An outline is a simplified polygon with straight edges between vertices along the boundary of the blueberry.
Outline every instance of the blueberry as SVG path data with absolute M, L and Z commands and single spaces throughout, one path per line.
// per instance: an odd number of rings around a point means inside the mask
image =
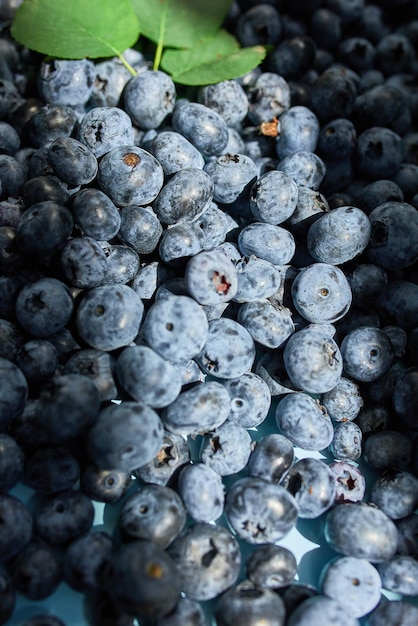
M 71 106 L 59 104 L 47 104 L 31 115 L 28 125 L 27 131 L 31 145 L 37 148 L 50 143 L 59 137 L 70 137 L 75 129 L 77 120 L 77 115 L 75 111 Z
M 55 105 L 73 106 L 82 105 L 86 103 L 91 95 L 95 78 L 95 68 L 94 63 L 90 60 L 85 59 L 77 60 L 66 60 L 53 59 L 43 61 L 40 66 L 38 81 L 38 88 L 40 96 L 48 103 Z
M 327 564 L 321 574 L 321 589 L 323 594 L 339 603 L 350 614 L 354 617 L 360 618 L 371 612 L 380 602 L 382 582 L 377 569 L 366 559 L 347 556 L 332 560 Z
M 84 291 L 75 313 L 75 320 L 78 332 L 84 341 L 92 348 L 108 351 L 127 346 L 137 336 L 144 312 L 144 306 L 141 300 L 129 286 L 122 284 L 107 284 Z
M 246 466 L 252 450 L 252 442 L 249 432 L 243 427 L 236 423 L 226 420 L 221 425 L 214 429 L 204 437 L 201 450 L 201 460 L 219 474 L 223 476 L 235 474 L 243 470 Z
M 66 583 L 75 590 L 80 591 L 90 592 L 95 589 L 99 589 L 101 585 L 101 573 L 102 569 L 111 558 L 114 547 L 114 542 L 111 536 L 107 533 L 103 531 L 90 531 L 73 540 L 65 551 L 63 562 L 63 576 Z
M 408 267 L 414 263 L 418 255 L 416 244 L 415 233 L 418 228 L 418 221 L 416 210 L 408 203 L 393 201 L 388 201 L 381 204 L 371 211 L 369 216 L 371 227 L 371 236 L 367 250 L 367 254 L 370 261 L 385 269 L 395 269 Z
M 285 622 L 285 609 L 283 601 L 274 591 L 256 586 L 250 581 L 245 580 L 225 592 L 217 602 L 215 606 L 215 611 L 216 623 L 220 626 L 231 626 L 237 623 L 247 626 L 254 626 L 262 620 L 268 626 L 284 626 Z
M 205 313 L 199 304 L 191 297 L 180 295 L 169 295 L 171 296 L 156 300 L 148 310 L 143 323 L 143 332 L 146 343 L 162 357 L 177 362 L 188 360 L 199 354 L 206 342 L 208 334 L 208 323 Z
M 91 150 L 77 139 L 70 137 L 61 137 L 54 140 L 48 147 L 48 160 L 50 164 L 57 176 L 71 187 L 76 187 L 80 185 L 85 185 L 91 182 L 96 176 L 98 169 L 97 159 Z
M 335 387 L 329 391 L 321 394 L 321 403 L 324 407 L 332 419 L 337 422 L 343 422 L 355 420 L 364 404 L 359 387 L 354 381 L 345 377 L 341 378 Z
M 156 626 L 207 626 L 207 619 L 204 610 L 199 602 L 190 599 L 186 597 L 181 596 L 175 608 L 167 614 L 156 619 Z
M 94 507 L 90 499 L 85 494 L 80 491 L 70 489 L 59 493 L 44 499 L 39 505 L 34 514 L 34 535 L 50 545 L 62 545 L 67 544 L 87 531 L 91 528 L 94 517 Z
M 280 159 L 300 151 L 314 152 L 318 141 L 320 129 L 318 118 L 308 107 L 298 105 L 291 107 L 280 116 L 280 130 L 279 135 L 276 141 L 276 149 L 279 160 Z
M 362 432 L 359 426 L 354 422 L 347 421 L 339 424 L 335 427 L 333 440 L 330 444 L 329 448 L 335 459 L 343 461 L 357 461 L 361 455 L 362 449 Z
M 383 423 L 383 430 L 376 430 L 376 432 L 369 433 L 364 443 L 363 454 L 365 461 L 372 467 L 379 470 L 386 469 L 405 469 L 410 463 L 412 456 L 412 443 L 408 437 L 403 433 L 392 429 L 388 426 L 385 428 Z
M 317 518 L 334 505 L 336 490 L 336 485 L 335 476 L 326 463 L 320 459 L 307 457 L 295 462 L 285 476 L 281 483 L 294 498 L 298 506 L 299 510 L 298 516 L 302 519 L 310 519 Z
M 80 236 L 68 240 L 64 245 L 60 252 L 60 264 L 64 276 L 70 285 L 81 289 L 90 288 L 98 286 L 103 282 L 106 275 L 106 255 L 103 249 L 95 239 L 89 236 Z
M 166 73 L 161 71 L 148 70 L 139 73 L 128 81 L 124 88 L 122 97 L 125 110 L 136 125 L 143 129 L 151 129 L 158 128 L 169 114 L 173 111 L 175 105 L 176 95 L 176 88 L 174 83 L 170 77 Z
M 394 520 L 404 518 L 412 514 L 418 506 L 418 478 L 408 471 L 390 470 L 386 470 L 373 483 L 370 490 L 369 501 L 377 506 L 389 517 Z
M 249 191 L 257 176 L 257 167 L 253 160 L 245 154 L 231 154 L 227 153 L 210 160 L 204 167 L 204 171 L 212 178 L 214 186 L 214 200 L 219 203 L 230 204 L 248 196 Z
M 203 251 L 192 257 L 187 263 L 184 276 L 187 289 L 192 297 L 198 302 L 203 305 L 215 305 L 219 303 L 230 301 L 235 295 L 238 287 L 237 278 L 237 272 L 235 266 L 225 254 L 222 249 L 218 248 L 213 250 Z
M 234 80 L 227 80 L 204 86 L 199 89 L 197 96 L 200 103 L 217 112 L 224 120 L 229 127 L 238 127 L 247 116 L 249 104 L 245 91 L 238 81 Z
M 181 469 L 178 479 L 178 490 L 187 512 L 196 522 L 203 523 L 207 523 L 215 521 L 222 515 L 224 506 L 224 488 L 221 476 L 216 470 L 206 463 L 195 463 L 186 465 Z
M 121 219 L 118 209 L 108 195 L 96 188 L 92 187 L 83 189 L 74 196 L 72 208 L 75 222 L 85 236 L 91 237 L 99 241 L 104 241 L 112 239 L 118 233 L 121 223 Z
M 350 502 L 354 503 L 362 501 L 365 495 L 366 483 L 365 477 L 356 465 L 350 462 L 340 461 L 334 461 L 329 464 L 329 469 L 334 473 L 336 480 L 336 487 L 335 502 L 338 503 Z
M 349 332 L 344 338 L 341 343 L 341 352 L 345 373 L 357 381 L 366 382 L 370 382 L 375 380 L 384 374 L 389 368 L 393 359 L 393 349 L 390 341 L 384 331 L 378 328 L 363 326 Z
M 258 545 L 250 555 L 246 562 L 248 578 L 258 587 L 275 590 L 281 589 L 288 586 L 293 580 L 297 571 L 297 562 L 293 553 L 287 548 L 283 546 L 272 544 Z
M 273 52 L 269 55 L 268 68 L 289 81 L 296 80 L 302 77 L 310 68 L 313 63 L 315 54 L 316 46 L 312 38 L 306 35 L 295 35 L 297 36 L 287 38 L 280 42 Z
M 181 589 L 189 599 L 203 601 L 214 599 L 233 585 L 238 579 L 241 563 L 241 554 L 239 544 L 232 534 L 224 527 L 207 524 L 195 523 L 184 531 L 170 546 L 168 552 L 176 564 Z
M 92 500 L 97 502 L 110 503 L 117 502 L 126 492 L 131 485 L 132 480 L 129 472 L 116 469 L 103 469 L 89 463 L 83 468 L 80 479 L 80 489 Z
M 278 170 L 282 171 L 292 178 L 298 186 L 305 186 L 318 191 L 326 173 L 326 166 L 323 160 L 314 152 L 302 150 L 284 157 L 279 162 L 277 166 Z
M 31 514 L 26 506 L 21 500 L 10 494 L 0 494 L 0 515 L 2 520 L 2 531 L 0 539 L 0 561 L 6 561 L 15 556 L 28 544 L 31 538 L 33 523 Z
M 287 174 L 279 170 L 272 170 L 261 175 L 253 185 L 251 190 L 250 199 L 251 212 L 257 220 L 276 225 L 281 224 L 291 217 L 295 210 L 298 202 L 298 187 L 292 178 Z
M 255 347 L 254 342 L 249 332 L 239 323 L 229 318 L 221 317 L 210 322 L 206 341 L 201 351 L 195 358 L 202 369 L 207 373 L 218 378 L 234 379 L 250 371 L 255 359 Z
M 214 188 L 214 184 L 209 174 L 202 170 L 197 168 L 185 168 L 173 174 L 163 187 L 153 204 L 153 208 L 161 223 L 166 224 L 175 224 L 182 221 L 195 219 L 206 209 L 212 200 Z
M 110 353 L 92 348 L 80 349 L 73 353 L 66 361 L 64 368 L 64 373 L 71 374 L 80 374 L 92 380 L 98 389 L 101 401 L 111 400 L 115 398 L 118 392 L 116 387 L 115 378 L 115 358 Z
M 35 337 L 47 337 L 63 328 L 68 322 L 72 316 L 74 304 L 70 290 L 64 283 L 55 278 L 49 277 L 45 277 L 33 282 L 29 283 L 22 287 L 16 300 L 16 316 L 21 326 L 31 335 Z
M 205 236 L 202 230 L 199 226 L 198 218 L 195 222 L 182 222 L 169 227 L 164 231 L 158 247 L 159 256 L 164 263 L 173 265 L 177 262 L 182 262 L 204 250 L 205 244 Z
M 23 411 L 28 395 L 28 383 L 21 369 L 9 360 L 0 357 L 0 430 L 5 431 L 11 422 Z
M 228 138 L 227 124 L 224 120 L 217 112 L 202 104 L 191 102 L 176 105 L 173 112 L 172 121 L 173 129 L 177 132 L 181 133 L 187 139 L 205 156 L 214 156 L 222 154 L 227 144 Z
M 372 611 L 368 617 L 368 619 L 370 626 L 377 626 L 383 623 L 396 623 L 396 621 L 406 626 L 413 626 L 418 618 L 418 608 L 405 600 L 400 599 L 392 600 L 382 599 L 376 608 Z
M 328 263 L 314 263 L 302 269 L 294 279 L 291 289 L 293 303 L 298 312 L 309 322 L 314 323 L 328 322 L 333 323 L 345 316 L 349 309 L 352 301 L 352 293 L 345 274 L 337 267 Z
M 237 274 L 237 288 L 236 293 L 233 299 L 236 302 L 251 302 L 265 299 L 275 295 L 281 287 L 282 280 L 280 271 L 278 267 L 269 261 L 252 255 L 242 257 L 235 263 Z
M 214 429 L 221 425 L 228 418 L 230 403 L 230 397 L 228 392 L 220 382 L 214 381 L 209 381 L 205 383 L 199 383 L 181 392 L 177 398 L 165 409 L 162 417 L 164 425 L 167 429 L 176 434 L 180 434 L 184 436 L 202 434 Z
M 241 229 L 238 238 L 238 244 L 240 252 L 244 255 L 249 256 L 254 255 L 275 265 L 283 265 L 290 262 L 295 252 L 296 244 L 293 236 L 288 230 L 283 227 L 263 222 L 256 221 L 248 224 Z
M 255 124 L 261 125 L 263 122 L 271 122 L 275 117 L 279 117 L 283 112 L 290 108 L 291 102 L 291 97 L 289 84 L 281 74 L 274 71 L 270 72 L 262 72 L 256 79 L 249 91 L 249 107 L 248 118 Z
M 6 433 L 0 433 L 0 493 L 7 492 L 17 485 L 23 474 L 25 456 L 23 451 L 13 437 Z
M 138 539 L 146 540 L 165 548 L 179 535 L 186 523 L 186 509 L 178 493 L 169 487 L 153 484 L 149 484 L 141 487 L 124 501 L 119 514 L 118 522 L 120 531 L 125 540 L 130 541 Z
M 127 206 L 119 210 L 120 220 L 120 227 L 117 236 L 118 240 L 122 243 L 133 248 L 139 255 L 152 253 L 157 247 L 159 241 L 163 230 L 161 223 L 151 207 Z
M 21 215 L 16 228 L 16 241 L 19 247 L 25 252 L 36 254 L 48 254 L 53 253 L 61 249 L 72 232 L 74 225 L 74 221 L 70 210 L 63 205 L 57 203 L 51 200 L 47 200 L 34 204 Z
M 82 119 L 77 127 L 77 139 L 83 143 L 94 155 L 98 159 L 112 149 L 119 146 L 133 145 L 134 141 L 134 134 L 132 126 L 132 120 L 126 112 L 115 106 L 110 107 L 95 107 L 86 112 Z
M 145 482 L 166 486 L 178 472 L 179 468 L 190 462 L 191 453 L 188 443 L 182 435 L 178 435 L 167 430 L 163 430 L 163 441 L 160 449 L 155 456 L 150 462 L 143 465 L 135 470 L 134 474 Z
M 297 392 L 286 395 L 282 398 L 277 406 L 275 413 L 276 422 L 282 434 L 290 440 L 295 445 L 306 450 L 323 450 L 330 444 L 334 435 L 334 429 L 329 416 L 326 411 L 319 403 L 306 393 Z
M 228 419 L 248 429 L 253 428 L 261 424 L 267 416 L 271 405 L 271 397 L 268 386 L 262 378 L 253 372 L 248 372 L 237 378 L 225 380 L 223 384 L 229 392 L 231 399 L 231 405 Z
M 180 372 L 171 364 L 147 346 L 137 346 L 126 347 L 118 358 L 116 364 L 116 371 L 118 380 L 121 385 L 134 400 L 140 400 L 154 408 L 159 408 L 171 404 L 179 394 L 181 389 L 181 381 Z
M 367 559 L 373 563 L 382 562 L 390 558 L 395 554 L 397 546 L 397 529 L 392 520 L 380 509 L 366 503 L 343 503 L 335 506 L 327 513 L 324 532 L 327 543 L 336 551 L 346 556 Z M 351 531 L 356 527 L 356 532 Z
M 247 477 L 236 480 L 226 493 L 225 508 L 225 513 L 228 521 L 239 538 L 244 540 L 251 544 L 275 543 L 290 532 L 296 523 L 299 511 L 298 505 L 293 495 L 281 485 L 269 482 L 257 477 Z
M 369 181 L 388 178 L 392 178 L 399 170 L 403 157 L 403 149 L 401 137 L 396 133 L 388 128 L 380 126 L 374 126 L 365 130 L 358 136 L 354 160 L 355 167 L 359 176 Z
M 204 158 L 198 149 L 185 137 L 181 134 L 172 130 L 161 130 L 152 140 L 149 147 L 150 152 L 155 156 L 161 165 L 167 177 L 183 169 L 203 169 L 205 162 Z
M 141 402 L 127 401 L 118 404 L 110 404 L 101 410 L 95 423 L 87 434 L 86 445 L 88 454 L 92 462 L 101 468 L 118 469 L 124 471 L 131 471 L 151 461 L 158 452 L 161 446 L 163 437 L 163 427 L 159 416 L 153 409 Z
M 75 456 L 65 446 L 46 446 L 37 448 L 33 451 L 26 453 L 23 476 L 22 481 L 33 489 L 39 494 L 50 495 L 73 488 L 80 478 L 80 465 Z
M 284 366 L 289 377 L 296 387 L 308 393 L 324 393 L 334 388 L 338 383 L 342 374 L 343 362 L 339 347 L 332 337 L 330 332 L 319 324 L 313 324 L 292 334 L 285 345 L 283 352 Z
M 152 618 L 162 615 L 174 609 L 180 596 L 180 583 L 176 565 L 167 553 L 159 546 L 151 541 L 137 540 L 128 544 L 120 546 L 113 554 L 105 569 L 105 588 L 118 608 L 133 615 Z
M 294 457 L 294 447 L 292 443 L 288 438 L 280 434 L 272 433 L 264 436 L 258 441 L 252 451 L 248 464 L 248 471 L 250 476 L 258 477 L 274 483 L 279 483 L 283 478 L 293 463 Z
M 369 243 L 371 236 L 372 227 L 366 214 L 356 207 L 347 206 L 337 208 L 323 215 L 310 226 L 307 238 L 308 251 L 316 261 L 331 264 L 339 265 L 353 259 L 364 251 Z
M 103 279 L 103 283 L 112 284 L 127 284 L 134 278 L 140 267 L 140 261 L 138 253 L 132 247 L 118 244 L 110 244 L 103 242 L 102 246 L 106 257 L 105 274 Z
M 62 565 L 57 555 L 51 547 L 41 542 L 33 542 L 24 548 L 12 561 L 9 568 L 13 584 L 16 590 L 25 597 L 33 601 L 41 600 L 50 596 L 57 588 L 62 579 Z
M 164 178 L 163 169 L 155 157 L 145 150 L 133 145 L 114 147 L 104 155 L 99 163 L 97 179 L 100 189 L 108 195 L 117 206 L 139 205 L 144 206 L 150 204 L 157 196 L 163 186 Z

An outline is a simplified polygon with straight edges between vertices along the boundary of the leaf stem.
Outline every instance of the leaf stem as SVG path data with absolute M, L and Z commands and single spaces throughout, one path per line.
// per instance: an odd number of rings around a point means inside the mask
M 134 76 L 138 75 L 136 71 L 120 52 L 118 53 L 118 57 L 122 63 L 130 73 Z
M 162 56 L 166 26 L 166 22 L 168 9 L 168 0 L 164 0 L 164 5 L 162 10 L 161 17 L 159 35 L 158 42 L 154 58 L 153 68 L 154 72 L 158 70 L 160 65 Z

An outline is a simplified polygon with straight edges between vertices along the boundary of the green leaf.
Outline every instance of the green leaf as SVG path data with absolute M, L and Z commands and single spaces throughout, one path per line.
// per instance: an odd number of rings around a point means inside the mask
M 162 44 L 167 47 L 184 48 L 192 47 L 197 41 L 213 34 L 219 29 L 232 3 L 232 0 L 130 0 L 139 20 L 141 32 L 155 43 L 159 43 L 161 36 L 161 23 L 165 20 L 165 27 L 162 40 Z M 166 11 L 166 19 L 164 16 Z
M 198 43 L 192 49 L 184 50 L 169 49 L 164 52 L 161 64 L 163 70 L 170 74 L 173 80 L 178 83 L 192 86 L 210 84 L 242 76 L 259 65 L 266 55 L 266 49 L 260 46 L 240 48 L 236 39 L 225 31 L 221 30 L 216 36 Z
M 139 36 L 139 22 L 129 0 L 24 0 L 17 10 L 11 28 L 12 35 L 17 41 L 31 49 L 49 56 L 73 59 L 119 56 L 136 42 Z

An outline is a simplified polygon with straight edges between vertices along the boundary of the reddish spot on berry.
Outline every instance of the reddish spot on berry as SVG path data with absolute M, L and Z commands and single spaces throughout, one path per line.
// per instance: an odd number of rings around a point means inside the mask
M 214 271 L 212 278 L 212 280 L 215 286 L 215 289 L 219 294 L 224 295 L 222 294 L 227 294 L 229 289 L 231 285 L 227 280 L 225 276 L 216 271 Z

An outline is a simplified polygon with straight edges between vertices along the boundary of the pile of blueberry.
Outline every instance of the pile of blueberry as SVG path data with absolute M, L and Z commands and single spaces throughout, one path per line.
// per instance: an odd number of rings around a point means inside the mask
M 133 78 L 118 60 L 48 60 L 14 43 L 8 30 L 18 1 L 3 0 L 0 9 L 0 624 L 28 626 L 74 626 L 57 606 L 48 614 L 36 608 L 63 586 L 79 593 L 90 626 L 332 626 L 415 626 L 418 622 L 418 4 L 417 0 L 235 0 L 224 24 L 244 46 L 264 44 L 270 50 L 262 66 L 238 79 L 186 90 L 152 67 L 146 55 L 131 48 L 125 54 L 138 73 Z M 304 577 L 302 565 L 285 541 L 295 531 L 317 543 L 325 562 L 313 585 Z M 103 505 L 105 525 L 95 524 L 95 505 Z M 21 609 L 22 598 L 32 608 L 31 618 Z

